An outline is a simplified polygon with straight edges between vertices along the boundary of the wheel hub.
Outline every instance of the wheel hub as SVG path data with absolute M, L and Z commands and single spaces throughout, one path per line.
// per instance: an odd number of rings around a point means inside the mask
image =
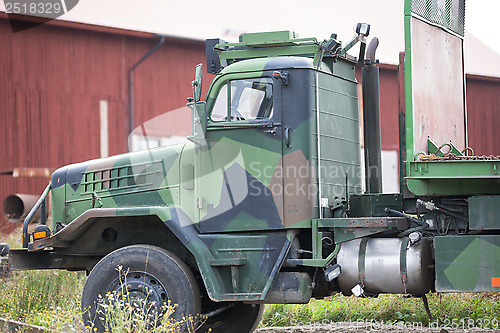
M 108 289 L 108 291 L 118 296 L 125 295 L 129 303 L 135 308 L 141 311 L 149 317 L 153 316 L 158 317 L 158 314 L 163 313 L 169 299 L 167 291 L 161 282 L 154 276 L 146 272 L 135 271 L 125 274 L 121 274 L 119 278 L 115 279 Z

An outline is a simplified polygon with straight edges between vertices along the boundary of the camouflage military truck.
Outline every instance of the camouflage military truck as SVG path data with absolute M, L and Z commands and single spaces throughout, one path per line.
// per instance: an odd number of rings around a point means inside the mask
M 191 101 L 192 133 L 184 143 L 70 165 L 57 170 L 23 226 L 23 249 L 10 250 L 12 269 L 55 269 L 84 270 L 89 273 L 82 298 L 85 321 L 105 327 L 96 317 L 96 300 L 108 292 L 146 301 L 150 313 L 161 316 L 163 303 L 177 303 L 174 319 L 199 314 L 205 318 L 200 332 L 212 327 L 214 332 L 252 332 L 259 322 L 265 303 L 304 303 L 339 292 L 346 295 L 371 296 L 389 292 L 424 297 L 427 292 L 487 292 L 500 291 L 500 224 L 496 218 L 500 210 L 499 159 L 486 160 L 469 156 L 455 148 L 464 145 L 464 125 L 463 75 L 461 66 L 427 73 L 426 68 L 449 62 L 448 56 L 463 58 L 463 1 L 452 1 L 450 8 L 430 10 L 419 0 L 406 2 L 405 100 L 401 102 L 401 194 L 381 194 L 378 136 L 378 75 L 375 58 L 376 41 L 369 44 L 365 60 L 365 42 L 370 26 L 358 23 L 354 40 L 342 45 L 334 34 L 322 43 L 313 38 L 300 39 L 289 31 L 242 34 L 239 44 L 207 39 L 207 69 L 215 75 L 205 100 L 201 101 L 202 69 L 198 65 Z M 362 171 L 355 65 L 363 66 L 364 148 L 367 173 Z M 28 223 L 37 209 L 44 209 L 49 191 L 52 198 L 52 227 L 43 222 L 28 234 Z M 458 76 L 457 90 L 446 94 L 432 86 L 441 71 L 448 81 L 451 74 Z M 443 114 L 455 124 L 442 124 L 438 129 L 423 124 Z M 358 41 L 361 45 L 358 60 L 346 53 Z M 446 38 L 458 53 L 443 48 L 439 38 Z M 451 117 L 444 103 L 452 103 L 459 114 Z M 441 9 L 451 13 L 442 20 L 434 20 Z M 439 148 L 431 139 L 447 143 Z M 367 191 L 361 190 L 364 173 Z

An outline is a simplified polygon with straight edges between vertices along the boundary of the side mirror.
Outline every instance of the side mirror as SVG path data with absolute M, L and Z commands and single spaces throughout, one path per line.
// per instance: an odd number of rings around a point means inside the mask
M 202 68 L 202 64 L 201 63 L 196 66 L 196 70 L 195 79 L 196 80 L 192 81 L 193 93 L 194 101 L 197 102 L 201 99 L 202 85 L 202 72 L 203 72 Z

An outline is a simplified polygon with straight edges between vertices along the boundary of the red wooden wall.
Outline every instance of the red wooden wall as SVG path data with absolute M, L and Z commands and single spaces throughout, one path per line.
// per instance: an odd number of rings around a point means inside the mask
M 84 25 L 67 23 L 63 26 L 48 24 L 13 34 L 7 19 L 0 17 L 0 171 L 17 167 L 32 167 L 57 168 L 63 165 L 100 157 L 99 100 L 108 100 L 109 144 L 109 155 L 125 152 L 127 148 L 128 126 L 128 69 L 158 43 L 159 38 L 150 34 L 130 32 L 116 29 L 88 29 Z M 192 95 L 191 81 L 194 77 L 195 65 L 205 60 L 205 42 L 167 38 L 164 45 L 135 69 L 135 116 L 134 122 L 136 126 L 153 117 L 185 105 L 187 97 Z M 0 174 L 0 202 L 11 193 L 40 194 L 49 180 L 42 178 L 15 178 Z M 0 228 L 11 229 L 15 227 L 4 221 L 3 216 L 0 220 Z
M 492 78 L 481 76 L 471 75 L 467 75 L 466 87 L 467 91 L 466 100 L 467 98 L 467 117 L 468 145 L 474 149 L 475 155 L 500 155 L 500 139 L 499 135 L 500 123 L 500 78 Z

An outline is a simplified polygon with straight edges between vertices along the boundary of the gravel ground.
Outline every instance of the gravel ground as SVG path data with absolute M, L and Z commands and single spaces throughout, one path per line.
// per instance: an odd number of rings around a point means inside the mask
M 352 322 L 342 323 L 327 324 L 318 324 L 298 326 L 288 327 L 282 327 L 262 328 L 255 331 L 255 333 L 312 333 L 347 332 L 365 333 L 366 332 L 379 332 L 404 333 L 408 332 L 445 333 L 455 333 L 478 332 L 484 333 L 489 332 L 500 332 L 500 329 L 492 329 L 470 328 L 472 329 L 457 328 L 453 329 L 448 327 L 443 328 L 421 327 L 409 323 L 405 324 L 401 323 L 393 325 L 388 325 L 377 323 L 360 323 Z

